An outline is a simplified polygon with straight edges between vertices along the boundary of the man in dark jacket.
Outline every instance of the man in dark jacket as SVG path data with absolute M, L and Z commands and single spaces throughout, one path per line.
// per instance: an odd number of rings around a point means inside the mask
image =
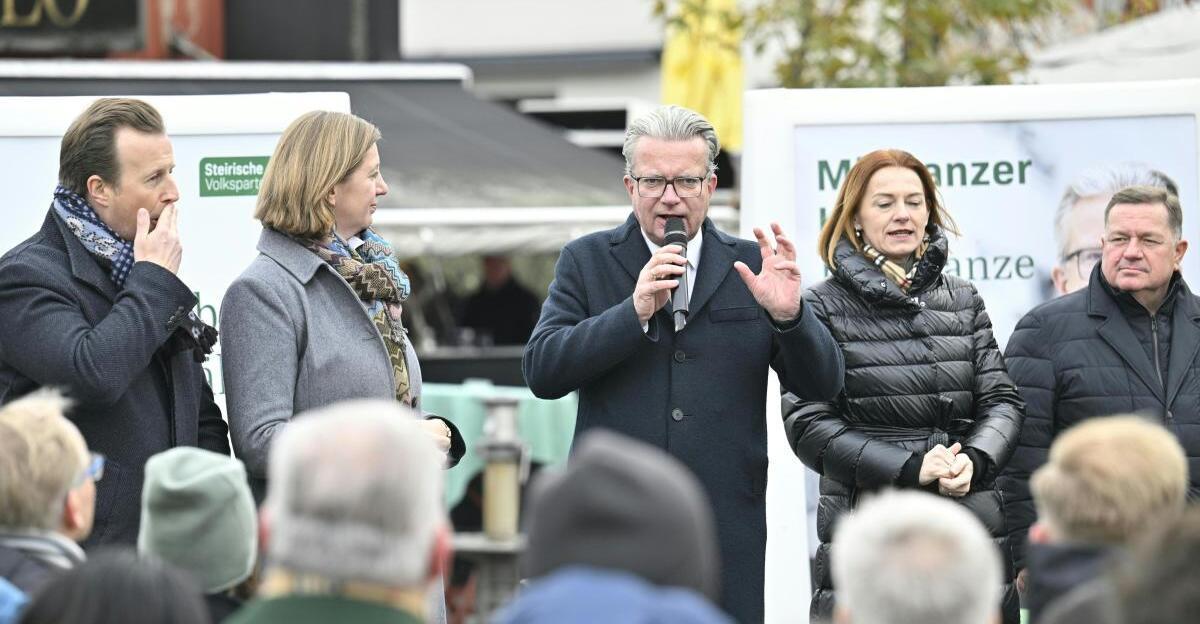
M 1009 371 L 1027 404 L 1027 414 L 1018 449 L 997 481 L 1006 494 L 1006 523 L 1014 545 L 1014 563 L 1019 570 L 1026 566 L 1024 539 L 1036 516 L 1028 485 L 1029 475 L 1046 461 L 1048 449 L 1058 433 L 1083 420 L 1120 412 L 1140 413 L 1164 425 L 1180 442 L 1192 464 L 1200 458 L 1200 298 L 1194 297 L 1178 271 L 1188 244 L 1182 237 L 1182 211 L 1178 197 L 1163 188 L 1131 187 L 1114 194 L 1106 209 L 1101 261 L 1092 272 L 1088 287 L 1033 308 L 1020 322 L 1009 341 L 1006 354 Z M 1192 471 L 1189 496 L 1200 494 L 1200 474 Z
M 512 274 L 511 261 L 507 256 L 488 255 L 483 258 L 483 282 L 478 290 L 467 299 L 460 325 L 476 330 L 484 344 L 505 345 L 524 345 L 528 340 L 538 319 L 540 307 L 538 299 L 534 294 L 518 282 Z
M 149 456 L 173 446 L 193 445 L 228 455 L 227 429 L 199 363 L 215 341 L 215 331 L 201 322 L 191 310 L 197 298 L 177 276 L 182 251 L 177 226 L 173 151 L 158 112 L 145 102 L 107 97 L 94 102 L 68 129 L 61 144 L 59 184 L 41 231 L 0 257 L 0 389 L 0 404 L 44 386 L 61 387 L 78 405 L 70 416 L 92 449 L 106 455 L 108 477 L 98 485 L 95 528 L 85 547 L 110 542 L 133 544 L 137 539 L 143 466 Z
M 24 593 L 31 595 L 58 574 L 82 563 L 86 556 L 76 542 L 87 537 L 92 527 L 97 482 L 103 474 L 104 458 L 90 454 L 81 434 L 63 415 L 68 403 L 54 391 L 44 389 L 0 408 L 0 579 L 5 579 Z
M 624 226 L 579 238 L 564 247 L 538 324 L 525 351 L 523 369 L 530 389 L 541 398 L 555 398 L 579 390 L 576 435 L 594 427 L 607 427 L 667 450 L 695 473 L 705 488 L 715 512 L 723 571 L 722 607 L 742 622 L 762 622 L 766 531 L 765 500 L 767 458 L 765 411 L 768 366 L 776 369 L 785 388 L 808 399 L 829 400 L 841 390 L 844 367 L 841 353 L 827 331 L 801 304 L 801 281 L 792 242 L 774 225 L 774 248 L 764 232 L 756 230 L 758 245 L 723 234 L 705 217 L 716 182 L 714 161 L 720 146 L 712 125 L 697 113 L 678 107 L 663 107 L 633 122 L 625 138 L 626 186 L 634 211 Z M 672 289 L 685 283 L 690 297 L 686 324 L 678 330 L 666 305 Z M 669 216 L 683 219 L 687 244 L 665 245 L 665 226 Z

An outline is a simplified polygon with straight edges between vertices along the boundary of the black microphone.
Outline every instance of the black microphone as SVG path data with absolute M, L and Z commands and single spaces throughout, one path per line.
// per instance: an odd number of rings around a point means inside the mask
M 686 323 L 688 314 L 688 285 L 686 271 L 678 277 L 679 284 L 672 292 L 672 316 L 674 320 L 675 331 L 681 330 Z M 679 255 L 686 257 L 688 235 L 683 220 L 678 217 L 670 217 L 666 219 L 665 230 L 665 245 L 678 244 L 681 248 Z

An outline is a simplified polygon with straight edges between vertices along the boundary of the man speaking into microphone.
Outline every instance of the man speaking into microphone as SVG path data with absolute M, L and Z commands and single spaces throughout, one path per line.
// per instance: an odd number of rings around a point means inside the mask
M 624 225 L 577 239 L 564 247 L 538 323 L 524 352 L 523 369 L 529 387 L 540 398 L 555 398 L 579 390 L 576 435 L 593 427 L 609 428 L 659 446 L 686 464 L 703 483 L 713 508 L 720 543 L 721 607 L 742 622 L 762 622 L 766 531 L 765 500 L 767 469 L 766 394 L 768 366 L 776 370 L 785 389 L 811 400 L 833 400 L 842 390 L 844 368 L 841 352 L 823 325 L 801 306 L 802 285 L 793 244 L 774 223 L 770 235 L 756 228 L 757 244 L 720 232 L 706 216 L 717 181 L 715 161 L 720 145 L 712 125 L 701 115 L 679 106 L 661 107 L 634 121 L 624 137 L 625 185 L 634 210 Z

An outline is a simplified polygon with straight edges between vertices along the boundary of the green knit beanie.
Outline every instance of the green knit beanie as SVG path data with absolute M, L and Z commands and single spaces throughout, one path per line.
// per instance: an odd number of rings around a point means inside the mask
M 257 558 L 257 518 L 243 463 L 236 459 L 194 447 L 176 447 L 153 456 L 146 462 L 138 546 L 138 552 L 152 554 L 192 575 L 209 595 L 235 586 L 250 576 Z

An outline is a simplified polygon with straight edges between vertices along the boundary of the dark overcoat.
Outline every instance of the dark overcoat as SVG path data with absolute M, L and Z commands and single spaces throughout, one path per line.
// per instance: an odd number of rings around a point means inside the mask
M 766 401 L 768 368 L 775 368 L 785 389 L 816 400 L 832 398 L 842 389 L 843 356 L 825 328 L 803 307 L 799 319 L 782 329 L 771 321 L 732 266 L 739 259 L 757 273 L 763 261 L 757 244 L 721 233 L 707 218 L 703 226 L 703 245 L 686 327 L 676 334 L 667 309 L 657 312 L 644 333 L 631 299 L 638 275 L 652 255 L 632 214 L 623 226 L 577 239 L 564 247 L 538 324 L 524 353 L 523 370 L 531 390 L 542 398 L 554 398 L 579 390 L 576 435 L 593 427 L 609 428 L 660 447 L 687 465 L 701 480 L 713 506 L 722 560 L 722 607 L 742 622 L 762 622 L 766 525 L 764 500 L 767 475 Z
M 59 388 L 76 403 L 67 415 L 83 434 L 90 450 L 106 455 L 105 473 L 97 485 L 94 527 L 85 547 L 106 543 L 136 544 L 139 525 L 144 462 L 152 455 L 176 446 L 198 446 L 229 456 L 227 429 L 200 364 L 194 361 L 191 350 L 168 354 L 161 349 L 197 299 L 192 290 L 170 271 L 150 262 L 135 262 L 123 288 L 118 289 L 100 263 L 84 247 L 52 208 L 39 232 L 0 257 L 0 403 L 6 403 L 45 385 Z
M 1006 499 L 1007 526 L 1013 541 L 1016 567 L 1023 568 L 1028 529 L 1037 517 L 1028 484 L 1031 474 L 1046 461 L 1052 443 L 1059 433 L 1086 419 L 1122 413 L 1138 413 L 1162 425 L 1177 437 L 1187 456 L 1190 475 L 1189 497 L 1194 501 L 1200 497 L 1200 300 L 1177 273 L 1170 300 L 1169 353 L 1162 384 L 1151 360 L 1117 301 L 1118 296 L 1105 282 L 1098 263 L 1087 287 L 1039 305 L 1021 318 L 1005 349 L 1011 375 L 1028 406 L 1026 420 L 1015 454 L 998 480 Z

